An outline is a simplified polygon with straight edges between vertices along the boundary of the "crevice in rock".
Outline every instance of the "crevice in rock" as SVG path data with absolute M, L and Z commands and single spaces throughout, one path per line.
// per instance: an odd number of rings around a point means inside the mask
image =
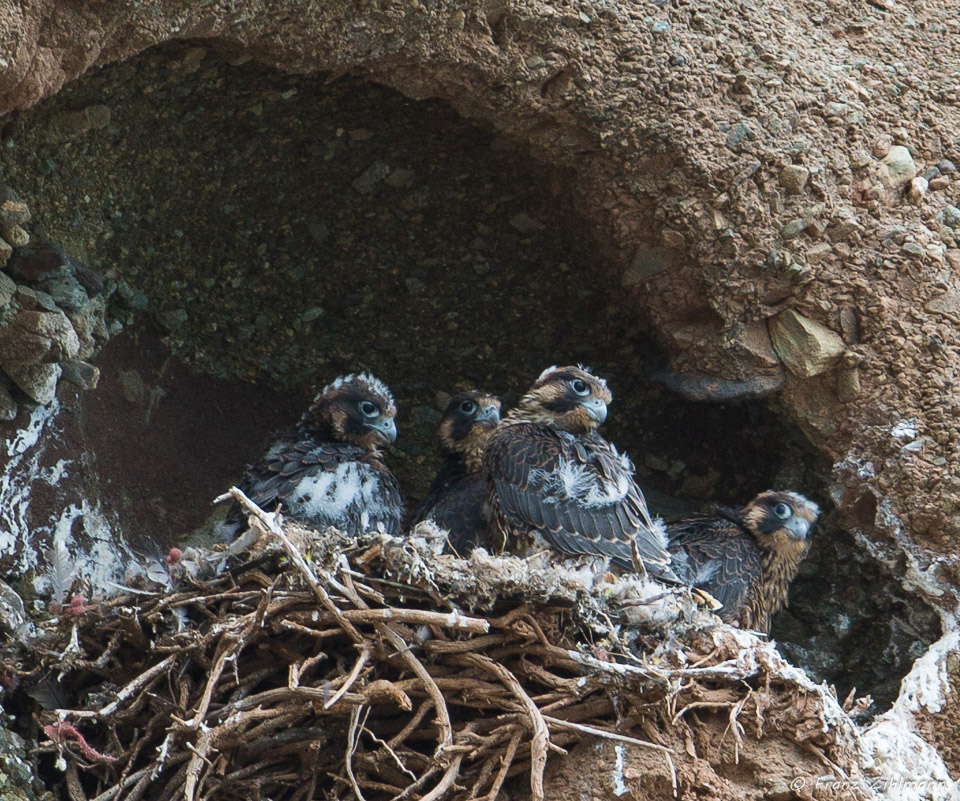
M 508 405 L 548 363 L 583 361 L 607 377 L 616 396 L 606 434 L 633 457 L 652 505 L 669 518 L 714 500 L 738 503 L 771 486 L 801 490 L 829 509 L 826 487 L 831 466 L 767 405 L 756 401 L 725 405 L 685 402 L 649 378 L 664 362 L 647 321 L 638 318 L 623 289 L 660 271 L 659 231 L 627 266 L 611 260 L 595 230 L 596 213 L 584 215 L 575 174 L 537 161 L 525 145 L 465 120 L 441 101 L 414 101 L 383 87 L 349 77 L 287 75 L 191 44 L 156 48 L 131 61 L 93 72 L 4 126 L 3 177 L 31 200 L 35 237 L 52 241 L 104 274 L 112 291 L 109 322 L 115 338 L 102 357 L 102 387 L 82 400 L 75 441 L 91 447 L 91 485 L 134 542 L 170 544 L 204 518 L 211 495 L 236 478 L 272 429 L 291 421 L 316 387 L 346 369 L 370 369 L 392 386 L 401 407 L 400 440 L 391 458 L 412 502 L 422 493 L 435 465 L 433 434 L 444 392 L 471 385 L 502 392 Z M 887 704 L 914 658 L 940 634 L 935 614 L 880 571 L 828 513 L 817 530 L 815 547 L 772 634 L 792 658 L 845 693 L 852 685 Z M 707 301 L 684 297 L 660 318 L 679 322 L 660 340 L 678 363 L 686 340 L 721 333 L 722 319 Z M 543 86 L 545 96 L 569 78 L 565 70 Z M 855 511 L 872 520 L 868 499 Z M 165 344 L 155 341 L 152 324 L 160 325 Z

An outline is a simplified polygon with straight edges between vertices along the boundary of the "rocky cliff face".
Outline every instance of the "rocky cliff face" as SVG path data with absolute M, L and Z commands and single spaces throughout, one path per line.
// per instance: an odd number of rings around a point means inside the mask
M 89 555 L 121 529 L 147 542 L 186 523 L 183 517 L 161 522 L 185 492 L 201 518 L 199 492 L 228 479 L 258 448 L 257 439 L 295 410 L 315 377 L 361 364 L 385 373 L 410 411 L 407 445 L 396 457 L 416 492 L 428 471 L 437 391 L 477 382 L 501 391 L 521 387 L 548 362 L 580 358 L 613 375 L 621 436 L 653 487 L 688 501 L 733 497 L 783 481 L 834 503 L 836 509 L 784 627 L 795 657 L 834 679 L 851 680 L 838 666 L 879 643 L 890 671 L 870 688 L 893 698 L 897 680 L 943 631 L 945 637 L 920 661 L 894 710 L 867 733 L 871 751 L 894 766 L 914 727 L 957 768 L 952 749 L 956 564 L 958 447 L 953 386 L 958 344 L 958 180 L 956 22 L 948 4 L 788 6 L 701 4 L 373 4 L 363 11 L 330 2 L 310 11 L 252 3 L 207 7 L 173 2 L 137 5 L 38 3 L 0 11 L 0 109 L 23 111 L 3 119 L 3 238 L 12 247 L 54 242 L 66 252 L 52 275 L 0 247 L 3 359 L 8 471 L 1 560 L 18 574 L 33 568 L 18 534 L 41 532 L 30 552 L 40 555 L 58 534 L 76 533 Z M 136 451 L 110 454 L 107 418 L 125 419 L 127 440 L 145 436 L 154 413 L 194 419 L 227 393 L 211 387 L 204 405 L 187 370 L 122 336 L 96 356 L 107 339 L 151 319 L 180 358 L 220 378 L 256 379 L 288 393 L 280 408 L 238 386 L 202 429 L 249 407 L 255 436 L 211 440 L 204 461 L 186 458 L 190 428 L 145 451 L 191 467 L 209 483 L 135 477 Z M 66 369 L 87 387 L 96 382 L 90 360 L 112 378 L 80 398 L 59 376 Z M 91 454 L 67 495 L 51 488 L 80 453 Z M 680 404 L 677 398 L 748 403 L 734 408 Z M 817 614 L 831 622 L 802 633 Z M 188 45 L 147 50 L 179 38 Z

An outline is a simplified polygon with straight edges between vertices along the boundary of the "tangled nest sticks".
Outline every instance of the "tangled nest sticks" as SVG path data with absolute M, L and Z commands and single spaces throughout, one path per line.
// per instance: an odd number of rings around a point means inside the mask
M 39 750 L 55 757 L 63 774 L 61 796 L 76 801 L 267 798 L 273 799 L 354 798 L 364 801 L 494 801 L 508 777 L 528 774 L 531 799 L 542 801 L 544 770 L 549 753 L 561 754 L 579 739 L 600 737 L 655 752 L 667 766 L 676 795 L 675 750 L 656 741 L 660 725 L 678 725 L 690 711 L 727 711 L 733 749 L 743 741 L 739 716 L 750 699 L 762 719 L 760 695 L 745 684 L 743 661 L 720 646 L 685 664 L 653 663 L 630 652 L 602 605 L 561 583 L 540 591 L 512 577 L 481 587 L 461 560 L 435 556 L 411 542 L 382 540 L 347 554 L 336 550 L 343 538 L 293 540 L 297 534 L 232 490 L 251 513 L 254 526 L 282 543 L 286 563 L 269 576 L 257 562 L 168 594 L 128 595 L 66 615 L 35 644 L 34 678 L 55 667 L 68 698 L 58 710 L 38 713 L 46 737 Z M 608 648 L 577 649 L 557 629 L 572 618 L 582 635 L 609 634 Z M 469 616 L 458 610 L 455 597 L 496 608 L 497 617 Z M 522 603 L 522 595 L 550 595 L 554 606 Z M 821 761 L 844 773 L 819 748 Z M 643 730 L 645 738 L 622 733 Z M 258 562 L 277 562 L 267 553 Z

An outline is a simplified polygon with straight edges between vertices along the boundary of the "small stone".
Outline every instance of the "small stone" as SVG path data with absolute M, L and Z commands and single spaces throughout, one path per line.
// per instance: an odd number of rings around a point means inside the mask
M 26 247 L 30 241 L 30 235 L 24 228 L 18 225 L 8 225 L 0 221 L 0 233 L 5 241 L 14 248 Z
M 783 312 L 769 319 L 768 323 L 773 346 L 778 355 L 790 371 L 796 375 L 809 378 L 827 371 L 839 358 L 845 350 L 845 345 L 840 336 L 830 329 L 790 309 Z
M 932 166 L 925 171 L 922 177 L 929 181 L 933 179 L 941 176 L 941 172 L 938 167 Z
M 380 160 L 376 160 L 357 178 L 351 184 L 356 191 L 362 194 L 371 194 L 374 190 L 377 184 L 381 182 L 390 172 L 390 168 L 388 164 Z
M 859 368 L 855 368 L 840 370 L 837 381 L 837 395 L 841 402 L 846 403 L 853 401 L 861 394 L 861 386 L 859 372 Z
M 670 229 L 663 229 L 661 233 L 661 240 L 664 247 L 672 249 L 681 250 L 686 247 L 686 241 L 684 236 L 681 232 Z
M 835 240 L 839 241 L 843 241 L 847 239 L 853 234 L 860 231 L 861 227 L 855 219 L 847 218 L 837 223 L 831 232 Z
M 927 191 L 929 185 L 927 180 L 922 177 L 915 177 L 910 183 L 908 191 L 908 199 L 912 205 L 920 205 Z
M 18 408 L 16 402 L 4 384 L 0 382 L 0 421 L 7 422 L 12 420 L 16 417 Z
M 523 234 L 531 234 L 539 231 L 544 230 L 545 226 L 536 218 L 525 212 L 520 212 L 510 217 L 509 222 L 514 229 Z
M 821 242 L 813 245 L 806 250 L 807 262 L 812 265 L 818 264 L 828 259 L 832 253 L 833 249 L 832 245 L 827 242 Z
M 41 290 L 47 292 L 61 308 L 73 310 L 80 309 L 89 303 L 90 299 L 84 287 L 73 274 L 67 272 L 55 278 L 41 282 L 36 286 Z
M 62 378 L 74 384 L 84 390 L 95 389 L 98 383 L 100 375 L 100 370 L 95 366 L 83 361 L 76 359 L 70 359 L 60 363 L 62 370 Z
M 0 269 L 6 266 L 13 252 L 12 246 L 0 237 Z
M 673 262 L 673 250 L 663 247 L 645 249 L 637 252 L 630 264 L 624 271 L 622 278 L 622 286 L 632 286 L 642 282 L 668 268 Z
M 402 168 L 395 170 L 384 179 L 384 183 L 391 187 L 398 188 L 408 187 L 412 184 L 416 174 L 413 170 Z
M 13 189 L 7 186 L 0 186 L 0 222 L 6 225 L 15 226 L 23 226 L 31 220 L 31 214 L 27 205 L 17 194 Z
M 929 180 L 928 186 L 931 191 L 942 191 L 950 186 L 950 179 L 944 176 L 940 176 Z
M 786 224 L 781 231 L 781 236 L 785 241 L 790 240 L 796 237 L 808 227 L 809 223 L 807 220 L 797 218 Z
M 756 139 L 756 135 L 747 124 L 742 122 L 734 126 L 727 136 L 725 143 L 728 148 L 734 149 L 746 138 L 751 140 Z
M 960 209 L 952 205 L 947 205 L 944 210 L 940 212 L 937 216 L 938 221 L 952 228 L 960 227 Z
M 4 365 L 3 370 L 24 393 L 38 404 L 47 405 L 54 400 L 57 382 L 61 374 L 61 368 L 56 364 L 36 364 L 34 365 Z
M 953 162 L 947 159 L 945 159 L 938 162 L 937 166 L 941 173 L 945 174 L 945 175 L 953 173 L 957 171 L 957 169 Z
M 897 189 L 911 182 L 916 175 L 916 166 L 908 149 L 901 145 L 894 145 L 880 163 L 879 176 L 881 181 L 888 189 Z
M 669 21 L 658 21 L 653 24 L 652 29 L 653 34 L 664 34 L 669 32 L 671 27 Z
M 810 172 L 808 168 L 797 165 L 788 165 L 781 170 L 780 177 L 780 183 L 789 194 L 798 194 L 802 192 L 807 182 Z
M 408 277 L 403 280 L 408 292 L 412 294 L 421 294 L 425 292 L 427 288 L 427 286 L 425 282 L 415 277 Z
M 856 310 L 851 307 L 844 307 L 840 313 L 841 332 L 845 341 L 851 345 L 857 344 L 859 340 L 859 328 Z
M 902 251 L 914 258 L 922 258 L 924 252 L 922 247 L 918 244 L 914 242 L 907 242 L 902 245 Z
M 0 272 L 0 309 L 7 307 L 11 302 L 16 292 L 17 287 L 15 282 L 8 276 L 4 273 Z
M 663 472 L 668 471 L 670 466 L 666 460 L 653 454 L 647 454 L 644 458 L 645 465 L 652 470 Z

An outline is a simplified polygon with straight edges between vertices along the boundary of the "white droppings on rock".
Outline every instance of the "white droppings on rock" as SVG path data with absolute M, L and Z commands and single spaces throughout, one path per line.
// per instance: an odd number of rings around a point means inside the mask
M 617 744 L 614 747 L 616 758 L 614 767 L 613 782 L 615 795 L 619 797 L 624 795 L 629 792 L 629 788 L 626 786 L 624 774 L 625 761 L 624 758 L 625 750 L 623 745 Z

